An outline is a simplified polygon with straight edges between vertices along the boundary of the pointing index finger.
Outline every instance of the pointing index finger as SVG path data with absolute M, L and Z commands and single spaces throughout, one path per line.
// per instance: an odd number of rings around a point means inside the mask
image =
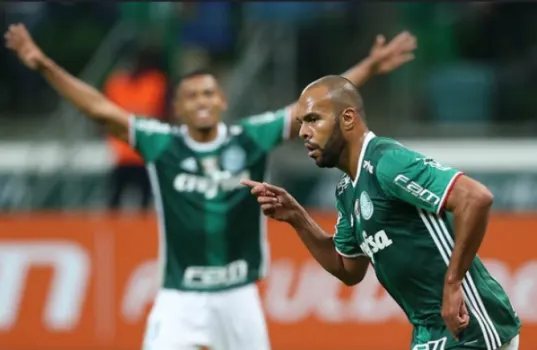
M 275 194 L 284 194 L 285 192 L 285 190 L 281 188 L 264 182 L 263 184 L 265 187 L 267 189 Z
M 240 182 L 241 184 L 250 187 L 261 186 L 265 185 L 263 183 L 247 179 L 242 179 Z

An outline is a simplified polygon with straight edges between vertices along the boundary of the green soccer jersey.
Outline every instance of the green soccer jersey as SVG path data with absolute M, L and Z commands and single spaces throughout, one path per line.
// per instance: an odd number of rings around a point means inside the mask
M 287 108 L 243 119 L 239 124 L 228 126 L 222 123 L 218 127 L 218 135 L 214 141 L 207 143 L 199 143 L 190 138 L 185 127 L 175 127 L 152 119 L 132 117 L 130 125 L 130 143 L 140 153 L 147 164 L 159 220 L 160 242 L 159 252 L 162 271 L 162 287 L 183 290 L 206 291 L 218 291 L 251 283 L 263 277 L 266 273 L 268 250 L 265 234 L 265 219 L 261 214 L 255 197 L 251 196 L 248 188 L 240 184 L 241 179 L 263 181 L 268 153 L 290 134 L 290 120 Z
M 414 328 L 412 346 L 414 350 L 438 349 L 496 349 L 519 333 L 520 322 L 503 289 L 490 275 L 477 256 L 463 282 L 463 290 L 470 317 L 469 327 L 463 332 L 459 341 L 455 340 L 446 329 L 441 313 L 444 278 L 454 245 L 454 226 L 451 214 L 442 210 L 452 185 L 462 173 L 406 148 L 394 140 L 376 137 L 371 132 L 366 137 L 360 157 L 355 182 L 345 174 L 336 189 L 337 205 L 339 214 L 334 241 L 337 251 L 344 257 L 368 256 L 379 281 L 404 311 Z

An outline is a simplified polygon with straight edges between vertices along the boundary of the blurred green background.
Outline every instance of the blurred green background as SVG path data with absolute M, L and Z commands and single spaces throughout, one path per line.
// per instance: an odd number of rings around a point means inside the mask
M 259 2 L 134 3 L 90 2 L 12 3 L 0 4 L 2 27 L 17 22 L 24 22 L 47 54 L 72 73 L 101 88 L 114 70 L 132 65 L 137 49 L 149 46 L 158 51 L 158 58 L 154 64 L 167 77 L 169 90 L 180 74 L 196 68 L 209 66 L 218 73 L 230 101 L 230 108 L 225 118 L 228 123 L 248 115 L 280 107 L 296 98 L 304 85 L 322 75 L 342 72 L 366 56 L 376 34 L 384 34 L 390 39 L 404 29 L 417 35 L 419 47 L 415 61 L 387 76 L 376 77 L 362 88 L 370 125 L 377 134 L 414 141 L 419 145 L 421 140 L 471 140 L 474 158 L 464 170 L 480 179 L 495 191 L 497 210 L 535 210 L 537 206 L 537 173 L 529 158 L 527 164 L 507 167 L 500 158 L 496 167 L 487 165 L 494 162 L 494 155 L 485 151 L 499 140 L 510 143 L 523 139 L 530 142 L 513 149 L 514 153 L 528 152 L 537 133 L 537 3 L 445 3 Z M 76 111 L 62 102 L 37 74 L 25 70 L 7 50 L 1 48 L 0 90 L 0 209 L 13 210 L 104 208 L 109 189 L 110 159 L 102 130 L 80 117 Z M 270 174 L 273 181 L 285 186 L 307 206 L 331 208 L 333 186 L 339 175 L 337 171 L 319 172 L 306 158 L 299 142 L 283 146 L 273 157 Z M 134 199 L 125 199 L 125 207 L 130 208 Z M 164 118 L 169 117 L 169 108 L 165 108 Z

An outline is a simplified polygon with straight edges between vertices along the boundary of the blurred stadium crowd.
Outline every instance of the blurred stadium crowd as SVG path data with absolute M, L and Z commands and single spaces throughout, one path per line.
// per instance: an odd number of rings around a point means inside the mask
M 409 30 L 419 38 L 419 47 L 415 61 L 390 75 L 373 79 L 363 90 L 370 126 L 379 134 L 413 140 L 444 138 L 531 138 L 537 131 L 537 78 L 537 3 L 428 3 L 288 2 L 277 3 L 255 2 L 116 3 L 108 2 L 12 2 L 0 4 L 0 21 L 2 26 L 19 21 L 25 23 L 43 49 L 63 67 L 99 87 L 112 99 L 131 108 L 143 105 L 141 112 L 165 120 L 170 116 L 170 93 L 177 76 L 197 68 L 210 67 L 221 79 L 231 104 L 225 120 L 232 121 L 246 115 L 280 107 L 295 98 L 306 83 L 322 75 L 341 72 L 366 54 L 376 34 L 381 33 L 390 37 L 402 30 Z M 12 155 L 0 161 L 0 207 L 7 209 L 102 207 L 146 207 L 150 201 L 146 181 L 131 171 L 127 177 L 120 171 L 113 171 L 113 164 L 136 168 L 142 164 L 131 151 L 107 138 L 99 128 L 80 117 L 50 89 L 40 76 L 26 70 L 2 46 L 0 81 L 0 134 L 2 153 Z M 276 182 L 285 184 L 302 200 L 311 206 L 330 207 L 334 204 L 326 199 L 336 175 L 318 173 L 294 144 L 281 147 L 289 156 L 272 167 Z M 528 209 L 537 206 L 536 189 L 522 167 L 509 183 L 496 172 L 504 172 L 500 166 L 480 176 L 509 198 L 497 201 L 502 208 Z M 133 184 L 141 190 L 122 200 L 122 188 Z M 103 185 L 103 178 L 110 178 L 112 188 Z M 142 76 L 137 81 L 124 79 L 130 75 Z M 482 169 L 478 164 L 475 168 L 479 178 Z

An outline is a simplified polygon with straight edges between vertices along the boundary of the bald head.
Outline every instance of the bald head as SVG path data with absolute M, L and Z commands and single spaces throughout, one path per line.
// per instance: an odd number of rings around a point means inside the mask
M 318 101 L 326 99 L 330 101 L 334 108 L 334 109 L 343 110 L 346 108 L 355 108 L 361 116 L 363 113 L 363 101 L 361 96 L 356 87 L 347 79 L 338 75 L 327 75 L 311 83 L 303 90 L 302 95 L 312 95 L 316 97 Z
M 300 125 L 299 136 L 305 140 L 310 156 L 316 160 L 316 164 L 320 167 L 333 167 L 338 165 L 345 150 L 350 144 L 352 146 L 361 139 L 367 129 L 364 118 L 362 98 L 354 85 L 348 80 L 340 76 L 329 75 L 319 79 L 308 85 L 303 91 L 295 107 L 295 115 Z

